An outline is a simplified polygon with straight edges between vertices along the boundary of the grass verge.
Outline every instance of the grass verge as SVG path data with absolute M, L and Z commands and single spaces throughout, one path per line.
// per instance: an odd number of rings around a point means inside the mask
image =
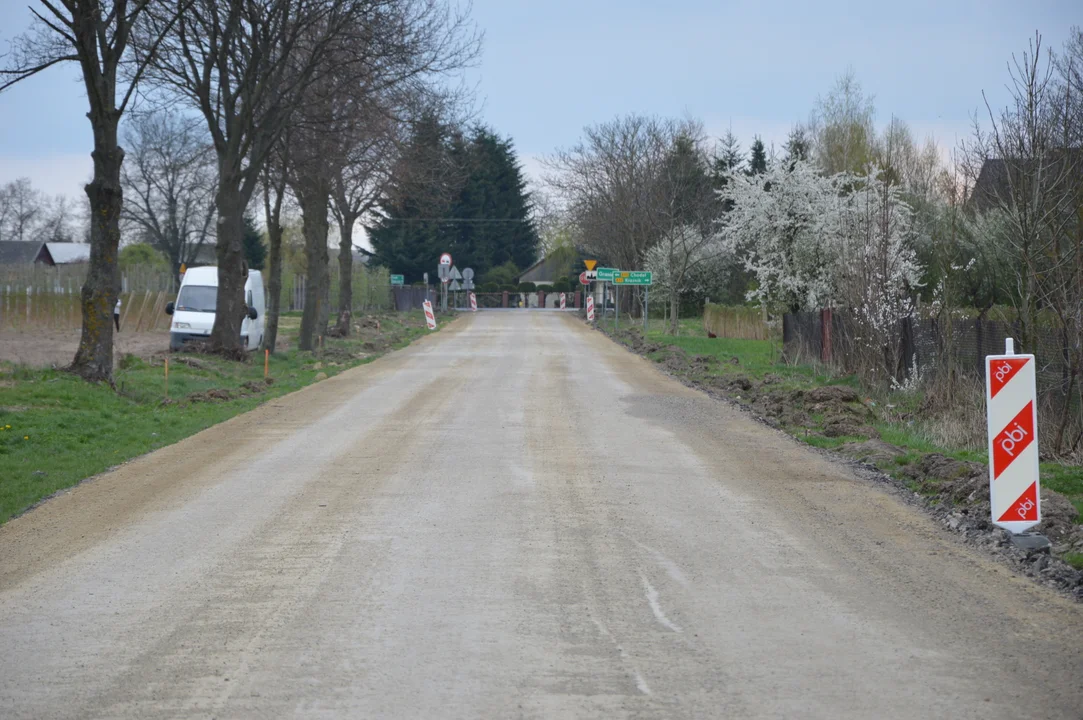
M 90 384 L 64 372 L 0 364 L 0 525 L 44 498 L 135 457 L 173 443 L 266 402 L 400 348 L 427 332 L 421 311 L 408 313 L 381 313 L 364 320 L 379 320 L 380 328 L 363 327 L 350 339 L 326 339 L 323 349 L 313 352 L 289 350 L 272 355 L 269 365 L 271 384 L 264 383 L 263 355 L 246 362 L 232 362 L 212 356 L 162 353 L 146 359 L 125 356 L 115 376 L 117 391 L 103 385 Z M 286 336 L 296 335 L 299 320 L 283 317 L 279 332 Z M 169 359 L 169 399 L 165 398 L 165 358 Z

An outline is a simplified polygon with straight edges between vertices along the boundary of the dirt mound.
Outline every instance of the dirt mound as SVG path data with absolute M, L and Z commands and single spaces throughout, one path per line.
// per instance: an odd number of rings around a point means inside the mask
M 856 390 L 848 386 L 836 385 L 830 385 L 815 388 L 805 391 L 804 396 L 808 402 L 817 403 L 855 403 L 860 402 L 860 397 Z
M 822 432 L 824 436 L 833 438 L 846 437 L 863 437 L 871 439 L 879 438 L 881 433 L 872 426 L 860 424 L 851 418 L 835 418 L 828 422 L 825 422 Z
M 904 450 L 878 439 L 872 439 L 862 442 L 851 442 L 839 447 L 838 451 L 855 458 L 874 464 L 891 461 L 906 454 Z
M 1042 521 L 1035 529 L 1044 534 L 1056 543 L 1073 534 L 1080 534 L 1083 540 L 1083 534 L 1076 522 L 1079 513 L 1074 505 L 1064 495 L 1042 487 L 1041 492 L 1041 508 Z
M 234 399 L 233 393 L 230 390 L 217 388 L 199 392 L 191 393 L 184 398 L 188 403 L 206 402 L 213 402 L 226 401 Z

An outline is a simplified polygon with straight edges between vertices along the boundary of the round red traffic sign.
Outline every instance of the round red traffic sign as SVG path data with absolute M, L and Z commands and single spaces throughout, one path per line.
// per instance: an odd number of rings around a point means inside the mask
M 440 257 L 439 264 L 448 266 L 452 265 L 452 256 L 447 253 L 443 253 Z
M 580 284 L 585 285 L 589 285 L 590 281 L 587 276 L 587 272 L 582 272 L 579 277 Z

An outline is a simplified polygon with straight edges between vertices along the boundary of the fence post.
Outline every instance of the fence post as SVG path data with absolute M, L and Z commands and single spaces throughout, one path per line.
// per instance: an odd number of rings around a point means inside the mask
M 825 364 L 830 364 L 832 359 L 832 310 L 824 307 L 821 311 L 821 361 Z
M 508 302 L 509 296 L 508 291 L 504 290 L 502 294 L 502 308 L 508 308 Z

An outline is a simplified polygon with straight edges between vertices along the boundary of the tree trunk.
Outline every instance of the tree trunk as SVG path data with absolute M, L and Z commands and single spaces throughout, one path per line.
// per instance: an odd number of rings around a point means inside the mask
M 279 217 L 269 211 L 267 217 L 269 252 L 269 268 L 265 339 L 265 346 L 271 353 L 275 352 L 281 301 L 282 281 L 282 244 L 283 230 L 279 221 Z
M 122 203 L 120 172 L 124 154 L 117 141 L 118 113 L 116 118 L 92 118 L 95 138 L 95 148 L 92 154 L 94 172 L 92 180 L 85 188 L 91 209 L 90 234 L 91 253 L 87 276 L 81 292 L 82 332 L 79 346 L 69 370 L 87 380 L 113 382 L 113 331 L 112 312 L 116 302 L 120 283 L 119 268 L 117 263 L 120 234 L 119 225 Z
M 352 324 L 352 271 L 353 267 L 352 252 L 352 235 L 355 218 L 346 215 L 339 224 L 340 241 L 339 252 L 339 284 L 338 321 L 334 332 L 337 336 L 346 337 L 350 335 Z
M 216 315 L 210 339 L 213 350 L 228 356 L 239 356 L 242 352 L 240 333 L 245 310 L 244 286 L 247 280 L 247 269 L 243 249 L 243 238 L 244 230 L 243 215 L 246 205 L 240 187 L 240 181 L 230 172 L 220 171 L 220 180 L 216 200 L 218 215 L 217 255 L 218 269 L 218 286 Z
M 317 190 L 304 193 L 298 193 L 303 217 L 303 230 L 307 270 L 305 293 L 305 304 L 302 317 L 298 347 L 302 350 L 312 350 L 315 345 L 316 335 L 322 335 L 324 328 L 319 327 L 320 318 L 327 318 L 326 295 L 328 284 L 328 255 L 327 250 L 329 195 L 325 192 Z

